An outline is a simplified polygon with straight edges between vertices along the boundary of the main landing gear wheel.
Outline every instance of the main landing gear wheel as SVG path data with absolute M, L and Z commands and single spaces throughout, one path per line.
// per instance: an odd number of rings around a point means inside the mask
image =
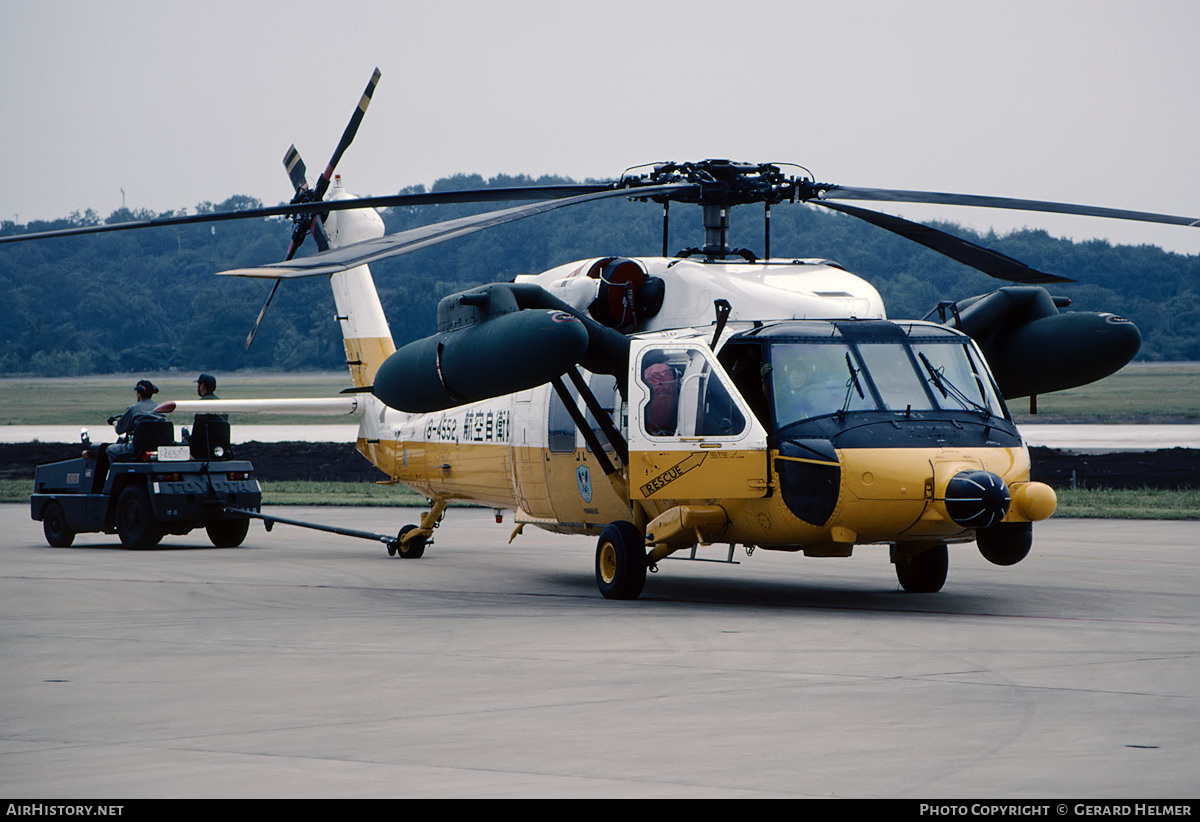
M 419 558 L 423 556 L 427 543 L 427 538 L 422 536 L 412 537 L 406 544 L 403 540 L 404 536 L 419 526 L 408 524 L 401 528 L 396 540 L 388 545 L 388 552 L 390 556 L 398 555 L 402 558 Z
M 644 588 L 647 570 L 645 542 L 641 532 L 631 522 L 619 521 L 606 526 L 598 539 L 595 564 L 597 585 L 602 595 L 609 599 L 636 599 Z
M 122 543 L 126 548 L 141 549 L 152 548 L 160 542 L 163 536 L 163 530 L 155 518 L 146 487 L 132 485 L 123 490 L 118 499 L 116 511 L 116 529 Z
M 72 544 L 76 534 L 68 525 L 65 513 L 60 503 L 51 501 L 43 513 L 43 529 L 45 538 L 48 544 L 53 547 L 67 547 Z
M 249 519 L 241 519 L 239 520 L 228 520 L 210 523 L 205 526 L 208 537 L 215 547 L 224 548 L 231 548 L 239 546 L 244 540 L 247 535 L 249 527 Z
M 948 552 L 946 544 L 938 543 L 923 549 L 907 546 L 892 546 L 892 558 L 899 583 L 906 592 L 915 593 L 932 593 L 940 591 L 946 580 L 948 569 Z

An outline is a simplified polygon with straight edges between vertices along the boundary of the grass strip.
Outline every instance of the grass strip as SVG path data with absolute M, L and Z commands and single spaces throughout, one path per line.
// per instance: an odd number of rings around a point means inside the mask
M 1172 490 L 1146 489 L 1056 489 L 1059 505 L 1055 515 L 1059 518 L 1083 518 L 1189 520 L 1200 519 L 1200 489 Z

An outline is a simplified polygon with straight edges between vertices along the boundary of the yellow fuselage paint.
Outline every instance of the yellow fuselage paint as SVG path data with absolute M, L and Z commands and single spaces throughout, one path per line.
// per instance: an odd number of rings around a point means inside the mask
M 350 369 L 354 386 L 359 388 L 370 386 L 379 367 L 396 349 L 391 337 L 360 337 L 358 338 L 344 338 L 344 346 L 346 354 L 347 364 Z
M 694 450 L 676 451 L 644 451 L 631 453 L 631 472 L 630 495 L 637 500 L 672 499 L 692 499 L 717 496 L 728 499 L 761 497 L 767 488 L 767 471 L 761 451 L 722 447 L 718 444 L 703 443 Z
M 358 449 L 394 479 L 430 497 L 441 499 L 469 499 L 484 505 L 519 511 L 533 521 L 559 532 L 594 534 L 612 521 L 636 519 L 635 507 L 650 518 L 681 504 L 718 505 L 728 513 L 728 524 L 714 532 L 701 532 L 705 540 L 798 550 L 802 547 L 936 540 L 953 542 L 973 540 L 974 532 L 952 521 L 946 513 L 944 499 L 947 481 L 961 470 L 982 469 L 998 474 L 1012 490 L 1029 481 L 1029 458 L 1025 448 L 871 448 L 838 450 L 841 477 L 836 508 L 827 522 L 815 524 L 802 521 L 788 509 L 779 492 L 779 476 L 774 467 L 778 452 L 757 457 L 769 461 L 769 490 L 753 499 L 710 494 L 702 487 L 687 487 L 687 498 L 680 498 L 678 485 L 667 500 L 630 487 L 634 502 L 619 495 L 585 447 L 566 453 L 550 453 L 547 449 L 496 444 L 398 441 L 360 442 Z M 1025 521 L 1015 505 L 1005 521 Z M 682 472 L 673 482 L 688 482 L 687 475 L 694 472 Z M 676 462 L 684 462 L 689 454 L 675 451 Z M 584 475 L 591 481 L 585 489 Z
M 841 476 L 837 506 L 827 522 L 817 525 L 804 522 L 792 514 L 777 494 L 768 499 L 725 503 L 730 515 L 730 536 L 736 535 L 736 541 L 767 547 L 920 541 L 970 541 L 974 532 L 954 522 L 946 513 L 944 502 L 946 484 L 958 471 L 983 468 L 1000 476 L 1012 488 L 1029 481 L 1029 454 L 1022 448 L 868 448 L 838 450 Z M 1020 513 L 1011 508 L 1006 521 L 1024 521 Z M 772 470 L 772 486 L 778 488 L 778 475 Z M 778 455 L 772 451 L 772 464 Z

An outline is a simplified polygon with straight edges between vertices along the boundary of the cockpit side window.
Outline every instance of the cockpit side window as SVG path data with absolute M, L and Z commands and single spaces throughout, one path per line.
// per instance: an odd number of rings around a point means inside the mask
M 738 436 L 746 430 L 747 421 L 720 374 L 700 351 L 691 349 L 651 348 L 644 352 L 639 362 L 638 373 L 646 394 L 640 410 L 641 424 L 646 434 L 652 437 L 674 437 Z
M 697 415 L 696 436 L 734 436 L 742 433 L 746 427 L 746 420 L 722 379 L 713 376 L 706 378 L 704 392 Z
M 640 369 L 642 381 L 648 389 L 649 396 L 642 410 L 642 417 L 646 432 L 653 436 L 670 436 L 676 433 L 678 426 L 678 408 L 680 379 L 686 364 L 677 361 L 674 365 L 662 350 L 652 349 L 643 356 Z
M 769 424 L 769 409 L 767 385 L 769 381 L 770 369 L 764 362 L 762 345 L 757 343 L 735 343 L 726 344 L 721 351 L 718 358 L 738 390 L 749 406 L 751 410 L 763 425 Z

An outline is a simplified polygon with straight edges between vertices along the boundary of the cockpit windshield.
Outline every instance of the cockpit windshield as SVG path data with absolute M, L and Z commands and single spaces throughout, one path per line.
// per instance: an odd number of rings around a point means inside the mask
M 944 408 L 960 407 L 969 410 L 977 410 L 985 414 L 1004 415 L 1003 406 L 994 390 L 993 384 L 982 364 L 980 355 L 972 346 L 949 343 L 932 343 L 921 341 L 914 341 L 912 348 L 922 366 L 921 373 L 928 378 L 934 389 L 935 400 Z
M 878 410 L 902 412 L 945 410 L 967 410 L 987 416 L 1005 416 L 985 368 L 967 340 L 958 337 L 850 342 L 835 338 L 820 341 L 774 342 L 770 347 L 770 385 L 776 428 L 819 416 Z
M 851 350 L 847 345 L 837 342 L 805 343 L 778 343 L 771 347 L 771 383 L 776 419 L 781 426 L 800 420 L 837 412 L 844 407 L 848 410 L 874 409 L 876 404 L 862 382 L 864 396 L 860 396 L 853 383 L 851 368 L 847 360 Z

